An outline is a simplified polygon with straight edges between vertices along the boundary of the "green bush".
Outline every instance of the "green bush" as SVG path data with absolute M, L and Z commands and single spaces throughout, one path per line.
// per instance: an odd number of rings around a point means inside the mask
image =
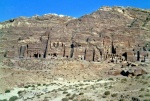
M 115 80 L 113 78 L 109 78 L 108 80 L 113 80 L 111 81 Z
M 145 97 L 143 95 L 139 95 L 139 97 Z
M 116 97 L 117 95 L 117 93 L 115 93 L 110 95 L 113 97 Z
M 141 87 L 140 91 L 144 91 L 146 89 L 142 88 Z
M 63 94 L 67 94 L 69 92 L 64 91 Z
M 71 100 L 75 98 L 76 96 L 76 94 L 74 94 L 70 97 L 68 98 L 71 99 Z
M 37 84 L 37 86 L 41 86 L 41 84 Z
M 7 101 L 7 99 L 2 99 L 4 100 L 0 100 L 1 101 Z
M 19 98 L 17 96 L 13 96 L 8 100 L 11 101 L 15 101 Z
M 106 91 L 105 90 L 104 95 L 110 95 L 110 91 Z
M 24 91 L 18 91 L 18 95 L 19 95 Z
M 24 88 L 28 88 L 28 86 L 24 86 Z
M 33 87 L 35 87 L 35 85 L 30 86 Z
M 82 99 L 79 101 L 88 101 L 86 99 Z
M 69 93 L 65 96 L 70 96 L 72 94 Z
M 120 81 L 123 83 L 127 81 L 127 80 L 128 79 L 124 78 Z
M 62 98 L 62 101 L 69 101 L 68 98 Z
M 106 95 L 103 95 L 102 98 L 106 98 Z
M 119 101 L 126 101 L 124 99 L 120 99 Z
M 43 86 L 46 86 L 46 84 L 43 84 Z
M 147 94 L 144 95 L 148 97 L 150 96 L 150 94 L 147 93 Z
M 6 90 L 5 93 L 10 93 L 10 90 Z
M 79 93 L 79 95 L 83 95 L 85 93 Z
M 150 101 L 149 99 L 145 99 L 142 101 Z

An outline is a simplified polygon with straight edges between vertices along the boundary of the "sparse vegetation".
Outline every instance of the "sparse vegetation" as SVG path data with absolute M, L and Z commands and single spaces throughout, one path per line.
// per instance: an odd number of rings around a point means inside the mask
M 70 96 L 72 94 L 69 93 L 65 96 Z
M 8 100 L 11 101 L 15 101 L 19 98 L 17 96 L 13 96 Z
M 121 80 L 122 84 L 123 83 L 127 82 L 127 80 L 128 79 L 124 78 L 122 79 Z
M 64 91 L 63 94 L 67 94 L 69 92 Z
M 111 81 L 115 80 L 113 78 L 109 78 L 108 80 L 113 80 Z
M 0 100 L 1 101 L 7 101 L 7 99 L 2 99 L 4 100 Z
M 104 95 L 110 95 L 110 91 L 106 91 L 105 90 Z
M 85 93 L 80 92 L 82 93 L 79 93 L 79 95 L 83 95 Z
M 16 18 L 15 22 L 10 24 L 4 22 L 0 23 L 0 40 L 0 77 L 1 87 L 0 91 L 5 92 L 5 94 L 1 93 L 0 97 L 5 98 L 9 95 L 13 96 L 10 100 L 12 101 L 17 99 L 20 100 L 24 97 L 24 101 L 32 100 L 35 101 L 39 100 L 42 101 L 52 101 L 58 99 L 64 101 L 126 101 L 130 100 L 135 101 L 138 99 L 148 101 L 150 97 L 150 86 L 149 82 L 150 78 L 149 74 L 150 68 L 149 57 L 150 45 L 150 34 L 149 36 L 150 28 L 150 15 L 147 11 L 146 15 L 140 10 L 134 10 L 120 7 L 112 8 L 106 7 L 88 15 L 72 20 L 72 18 L 55 16 L 50 14 L 37 17 L 27 18 L 20 19 Z M 3 27 L 3 23 L 6 25 Z M 5 90 L 6 89 L 12 89 L 10 90 Z M 140 61 L 135 62 L 136 60 Z
M 115 97 L 119 94 L 115 93 L 110 95 L 113 97 Z
M 146 89 L 142 88 L 141 87 L 140 91 L 144 91 Z
M 5 93 L 10 93 L 10 90 L 6 90 Z
M 71 99 L 71 100 L 75 98 L 76 96 L 76 94 L 74 94 L 70 97 L 68 98 Z
M 147 97 L 150 97 L 150 94 L 148 93 L 144 95 Z
M 62 98 L 62 101 L 69 101 L 69 99 L 67 98 Z

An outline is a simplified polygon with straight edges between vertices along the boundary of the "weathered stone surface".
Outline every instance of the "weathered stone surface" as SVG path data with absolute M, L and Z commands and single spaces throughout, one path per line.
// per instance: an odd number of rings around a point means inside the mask
M 49 14 L 41 16 L 36 16 L 29 18 L 22 17 L 14 19 L 1 23 L 1 30 L 4 34 L 2 43 L 8 42 L 4 45 L 0 47 L 4 48 L 7 52 L 11 47 L 16 47 L 13 49 L 15 56 L 11 55 L 12 51 L 7 53 L 6 57 L 34 58 L 51 58 L 55 57 L 59 58 L 64 57 L 77 59 L 91 61 L 103 61 L 107 60 L 111 62 L 118 63 L 124 61 L 132 61 L 130 62 L 140 61 L 144 62 L 149 59 L 148 55 L 148 49 L 146 45 L 150 39 L 149 29 L 149 16 L 150 10 L 142 10 L 134 8 L 110 7 L 104 7 L 88 15 L 83 16 L 79 18 L 73 18 L 65 16 L 59 16 L 55 14 Z

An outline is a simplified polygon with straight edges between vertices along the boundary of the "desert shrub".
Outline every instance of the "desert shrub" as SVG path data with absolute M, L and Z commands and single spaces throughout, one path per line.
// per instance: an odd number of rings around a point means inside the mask
M 143 74 L 142 79 L 145 79 L 145 76 Z
M 79 93 L 79 95 L 83 95 L 85 93 Z
M 97 82 L 101 81 L 103 79 L 98 79 Z
M 37 84 L 37 86 L 41 86 L 41 84 Z
M 139 79 L 140 77 L 141 76 L 136 76 L 135 79 Z
M 69 92 L 64 91 L 63 94 L 67 94 Z
M 142 88 L 141 87 L 140 91 L 144 91 L 146 89 Z
M 132 97 L 132 101 L 140 101 L 140 99 L 135 97 Z
M 110 91 L 106 91 L 105 90 L 104 95 L 110 95 Z
M 93 100 L 86 99 L 82 99 L 79 101 L 91 101 Z
M 104 86 L 107 86 L 109 84 L 105 83 Z
M 148 82 L 146 81 L 142 83 L 144 84 L 142 85 L 148 84 Z
M 15 101 L 19 98 L 17 96 L 13 96 L 8 100 L 11 101 Z
M 69 101 L 68 98 L 62 98 L 62 101 Z
M 5 93 L 10 93 L 10 90 L 6 90 Z
M 24 86 L 24 88 L 28 88 L 28 86 Z
M 18 95 L 19 95 L 24 91 L 18 91 Z
M 86 99 L 82 99 L 79 101 L 88 101 Z
M 145 99 L 142 101 L 150 101 L 150 99 Z
M 64 91 L 60 88 L 58 88 L 58 91 Z
M 115 97 L 119 94 L 115 93 L 110 95 L 113 97 Z
M 103 95 L 102 98 L 106 98 L 106 95 Z
M 113 88 L 111 87 L 113 86 L 109 86 L 109 89 Z
M 139 97 L 145 97 L 143 95 L 139 95 Z
M 120 99 L 119 101 L 126 101 L 124 99 Z
M 91 86 L 93 90 L 95 90 L 95 86 L 93 85 Z
M 148 97 L 150 96 L 150 94 L 147 93 L 147 94 L 144 95 Z
M 43 86 L 46 86 L 46 84 L 43 84 Z
M 109 78 L 108 80 L 113 80 L 111 81 L 115 80 L 113 78 Z
M 32 87 L 35 87 L 35 85 L 32 85 Z
M 79 86 L 83 86 L 85 84 L 79 84 Z
M 4 100 L 0 100 L 1 101 L 7 101 L 7 99 L 2 99 Z
M 72 94 L 69 93 L 65 96 L 70 96 Z
M 57 90 L 55 89 L 53 89 L 52 92 L 57 92 Z
M 127 81 L 127 80 L 128 79 L 124 78 L 120 81 L 123 83 Z
M 74 94 L 70 97 L 68 98 L 71 99 L 71 100 L 75 98 L 76 94 Z

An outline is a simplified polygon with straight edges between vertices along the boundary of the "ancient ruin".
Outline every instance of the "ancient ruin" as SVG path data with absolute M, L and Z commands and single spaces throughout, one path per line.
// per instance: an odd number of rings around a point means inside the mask
M 96 11 L 78 18 L 74 18 L 66 16 L 61 16 L 54 14 L 47 14 L 40 16 L 34 16 L 29 18 L 25 17 L 21 17 L 13 19 L 0 23 L 0 95 L 0 101 L 3 96 L 9 100 L 8 96 L 15 93 L 18 97 L 18 100 L 25 101 L 61 101 L 64 97 L 70 101 L 84 101 L 87 99 L 80 99 L 85 97 L 91 99 L 87 101 L 103 101 L 107 100 L 118 101 L 123 101 L 124 97 L 127 101 L 134 100 L 138 101 L 138 97 L 141 101 L 145 101 L 145 97 L 150 98 L 149 92 L 150 68 L 150 10 L 144 10 L 136 8 L 112 7 L 102 7 Z M 19 90 L 14 92 L 14 88 Z M 4 93 L 10 91 L 10 93 Z
M 18 29 L 20 30 L 23 35 L 19 37 L 16 44 L 11 47 L 7 47 L 4 56 L 6 57 L 15 58 L 13 57 L 26 59 L 33 58 L 43 58 L 48 59 L 56 57 L 59 58 L 70 58 L 82 60 L 99 62 L 102 61 L 106 61 L 106 60 L 110 62 L 119 63 L 123 61 L 128 61 L 133 62 L 138 61 L 142 62 L 149 61 L 148 41 L 142 39 L 144 36 L 140 33 L 147 33 L 148 36 L 149 32 L 145 30 L 141 30 L 141 28 L 149 25 L 149 11 L 143 11 L 137 10 L 137 12 L 143 13 L 143 23 L 139 23 L 140 19 L 138 13 L 132 14 L 135 9 L 115 7 L 114 8 L 104 7 L 89 15 L 86 15 L 82 17 L 77 19 L 73 19 L 68 17 L 61 17 L 54 15 L 44 15 L 43 17 L 37 16 L 30 19 L 22 18 L 11 21 L 12 25 L 9 25 L 10 26 L 9 30 L 17 35 L 20 33 L 14 31 Z M 3 30 L 7 30 L 8 25 L 2 28 Z M 22 25 L 17 25 L 20 21 L 22 22 Z M 41 21 L 43 21 L 43 25 L 40 24 Z M 104 26 L 105 23 L 108 26 Z M 107 18 L 111 16 L 111 18 Z M 46 20 L 49 19 L 49 21 Z

